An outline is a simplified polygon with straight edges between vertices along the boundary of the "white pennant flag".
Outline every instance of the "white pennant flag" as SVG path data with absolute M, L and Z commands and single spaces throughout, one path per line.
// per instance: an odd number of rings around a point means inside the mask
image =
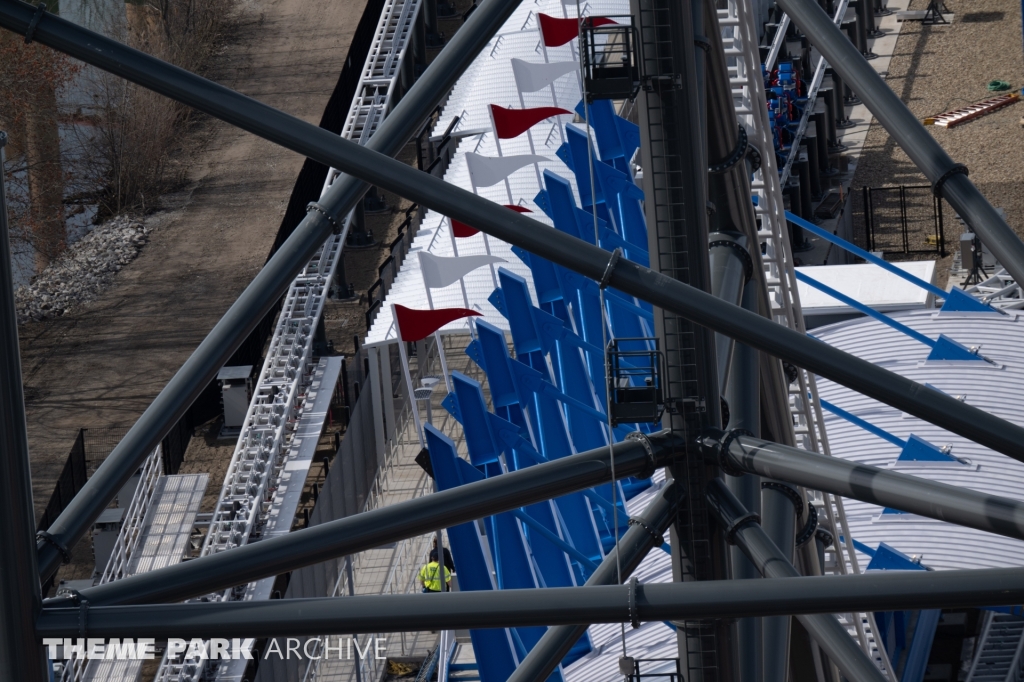
M 577 71 L 580 63 L 573 61 L 544 64 L 540 63 L 529 63 L 519 59 L 513 58 L 511 62 L 515 80 L 520 92 L 535 92 L 547 86 L 563 75 Z
M 455 257 L 439 257 L 421 250 L 419 254 L 420 266 L 424 284 L 427 288 L 441 288 L 449 286 L 474 270 L 485 265 L 507 261 L 496 256 L 488 255 L 482 255 Z
M 537 155 L 522 155 L 498 157 L 487 157 L 470 152 L 465 154 L 471 181 L 474 187 L 487 187 L 499 183 L 517 170 L 533 163 L 549 160 L 545 157 Z

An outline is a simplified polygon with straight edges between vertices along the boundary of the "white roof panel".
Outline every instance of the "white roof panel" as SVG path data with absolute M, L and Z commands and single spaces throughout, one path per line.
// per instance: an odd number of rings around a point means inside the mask
M 927 291 L 908 281 L 873 264 L 863 264 L 797 267 L 796 270 L 868 306 L 881 311 L 891 311 L 923 308 L 932 306 L 932 297 Z M 799 296 L 804 315 L 845 313 L 853 311 L 849 306 L 803 282 L 798 282 Z M 912 261 L 892 264 L 897 267 L 929 283 L 933 283 L 936 265 L 935 261 Z

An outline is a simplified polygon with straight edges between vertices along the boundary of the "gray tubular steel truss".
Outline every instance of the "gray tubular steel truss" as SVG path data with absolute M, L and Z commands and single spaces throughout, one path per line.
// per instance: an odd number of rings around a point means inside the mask
M 201 110 L 262 137 L 476 227 L 486 233 L 677 314 L 883 402 L 1023 462 L 1024 429 L 951 397 L 722 301 L 702 291 L 621 258 L 608 275 L 609 252 L 511 211 L 497 210 L 492 202 L 414 169 L 370 148 L 358 145 L 224 87 L 52 15 L 36 16 L 36 9 L 18 0 L 0 0 L 0 26 L 24 34 L 32 24 L 34 40 Z M 145 446 L 132 449 L 139 461 L 165 433 L 162 423 L 170 424 L 183 412 L 245 335 L 227 333 L 240 327 L 248 331 L 265 307 L 238 305 L 242 301 L 281 293 L 315 247 L 310 233 L 310 251 L 293 257 L 300 244 L 286 242 L 276 269 L 274 257 L 144 414 L 153 416 L 152 424 L 141 419 L 125 439 L 136 433 Z M 49 532 L 65 546 L 73 545 L 115 492 L 122 477 L 126 480 L 139 462 L 125 457 L 107 459 L 104 485 L 83 491 L 82 500 L 68 508 Z M 54 546 L 40 543 L 40 570 L 49 575 L 59 558 Z M 160 417 L 158 408 L 169 410 L 174 418 Z M 320 212 L 312 212 L 306 219 L 315 222 Z M 185 371 L 203 366 L 207 371 Z
M 831 576 L 797 577 L 774 581 L 768 590 L 760 580 L 733 580 L 605 586 L 417 594 L 186 604 L 44 608 L 36 621 L 36 634 L 41 637 L 120 637 L 127 633 L 137 637 L 203 637 L 232 635 L 242 637 L 396 632 L 441 629 L 688 620 L 704 618 L 877 611 L 958 607 L 1020 603 L 1024 598 L 1024 568 L 959 571 L 884 572 Z
M 622 258 L 607 274 L 611 253 L 514 212 L 496 208 L 493 202 L 421 172 L 401 162 L 347 140 L 231 90 L 52 15 L 34 21 L 35 9 L 19 0 L 0 0 L 0 26 L 23 34 L 34 23 L 34 39 L 92 65 L 128 79 L 280 145 L 407 198 L 532 253 L 743 342 L 1020 461 L 1024 461 L 1024 428 L 1016 425 L 795 331 L 783 328 L 769 320 L 716 299 L 712 295 Z M 176 376 L 160 395 L 182 392 L 190 395 L 206 385 L 204 380 L 186 384 Z M 226 350 L 208 348 L 208 338 L 192 357 L 216 352 L 218 359 Z M 229 311 L 235 325 L 256 324 Z M 52 551 L 42 548 L 46 566 L 52 565 Z M 258 277 L 246 292 L 258 285 L 267 286 Z M 150 440 L 158 442 L 163 433 L 155 431 Z M 307 260 L 296 259 L 295 271 Z M 83 530 L 92 520 L 78 521 Z M 282 277 L 281 292 L 289 278 Z
M 711 510 L 729 541 L 737 545 L 765 578 L 795 578 L 801 575 L 787 557 L 772 541 L 759 524 L 759 516 L 748 511 L 721 480 L 715 480 L 708 485 L 706 493 Z M 885 678 L 836 618 L 830 613 L 797 614 L 797 618 L 849 680 L 884 682 Z
M 0 657 L 13 659 L 0 668 L 14 679 L 39 679 L 25 632 L 37 637 L 218 635 L 257 636 L 400 631 L 413 629 L 561 625 L 570 629 L 550 631 L 543 671 L 580 626 L 592 623 L 806 614 L 1007 604 L 1024 600 L 1024 568 L 797 578 L 793 567 L 722 485 L 711 483 L 720 524 L 766 577 L 788 577 L 767 590 L 756 580 L 610 586 L 605 566 L 600 580 L 579 588 L 232 603 L 156 605 L 233 585 L 611 481 L 610 449 L 604 448 L 215 555 L 84 591 L 85 601 L 71 609 L 65 600 L 48 600 L 41 609 L 25 567 L 36 570 L 29 533 L 0 562 L 6 594 L 0 608 Z M 325 238 L 371 184 L 388 189 L 514 245 L 921 418 L 1023 462 L 1024 429 L 624 259 L 609 269 L 609 253 L 390 159 L 517 5 L 487 0 L 469 17 L 475 30 L 461 30 L 364 148 L 235 92 L 16 0 L 0 0 L 0 25 L 347 173 L 285 243 L 148 409 L 38 546 L 38 573 L 51 575 L 63 548 L 73 546 L 128 477 L 200 392 Z M 701 438 L 702 451 L 730 473 L 754 473 L 1017 538 L 1024 538 L 1024 504 L 833 459 L 748 437 L 723 438 L 718 431 Z M 1024 276 L 1024 249 L 964 175 L 951 171 L 953 162 L 930 146 L 894 104 L 895 96 L 862 72 L 859 56 L 848 55 L 845 40 L 810 0 L 778 0 L 957 209 L 974 226 L 1012 274 Z M 615 476 L 643 476 L 669 463 L 680 444 L 664 433 L 615 445 Z M 1 513 L 5 524 L 24 524 L 32 503 L 27 489 L 28 451 L 14 437 L 3 442 L 9 468 Z M 22 399 L 11 390 L 4 393 L 5 418 L 24 421 Z M 654 542 L 637 544 L 624 567 L 640 559 Z M 848 672 L 859 679 L 873 679 L 850 658 Z M 5 348 L 4 361 L 18 365 L 17 343 Z M 4 307 L 13 302 L 9 282 L 0 283 Z M 820 638 L 835 628 L 809 619 Z M 838 665 L 843 653 L 818 639 Z M 654 504 L 672 508 L 663 495 Z

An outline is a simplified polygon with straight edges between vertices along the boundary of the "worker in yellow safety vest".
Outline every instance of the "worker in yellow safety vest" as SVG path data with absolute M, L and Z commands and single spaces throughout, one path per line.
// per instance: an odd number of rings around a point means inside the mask
M 440 579 L 440 571 L 443 568 L 446 591 L 450 591 L 450 572 L 447 567 L 441 567 L 435 559 L 424 565 L 419 572 L 419 579 L 423 587 L 423 593 L 437 593 L 442 591 L 442 587 Z

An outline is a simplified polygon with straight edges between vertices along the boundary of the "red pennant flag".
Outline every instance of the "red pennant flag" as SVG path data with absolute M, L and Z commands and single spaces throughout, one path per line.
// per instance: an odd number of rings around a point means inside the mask
M 431 310 L 416 310 L 395 304 L 394 308 L 400 337 L 402 341 L 411 342 L 422 340 L 447 324 L 455 320 L 471 316 L 481 316 L 481 313 L 469 309 L 459 308 L 450 308 Z
M 554 47 L 563 45 L 578 37 L 579 33 L 579 19 L 575 18 L 561 19 L 541 13 L 538 15 L 543 44 L 548 47 Z M 585 26 L 599 26 L 618 23 L 609 18 L 608 17 L 587 17 L 583 19 Z
M 496 135 L 501 139 L 508 139 L 517 137 L 534 125 L 543 120 L 561 114 L 573 115 L 574 113 L 558 107 L 541 107 L 522 109 L 508 109 L 492 104 L 490 107 Z
M 479 230 L 459 221 L 451 219 L 453 235 L 457 238 L 464 238 L 473 236 L 479 232 Z M 520 213 L 531 213 L 531 209 L 516 205 L 504 205 L 504 207 Z

